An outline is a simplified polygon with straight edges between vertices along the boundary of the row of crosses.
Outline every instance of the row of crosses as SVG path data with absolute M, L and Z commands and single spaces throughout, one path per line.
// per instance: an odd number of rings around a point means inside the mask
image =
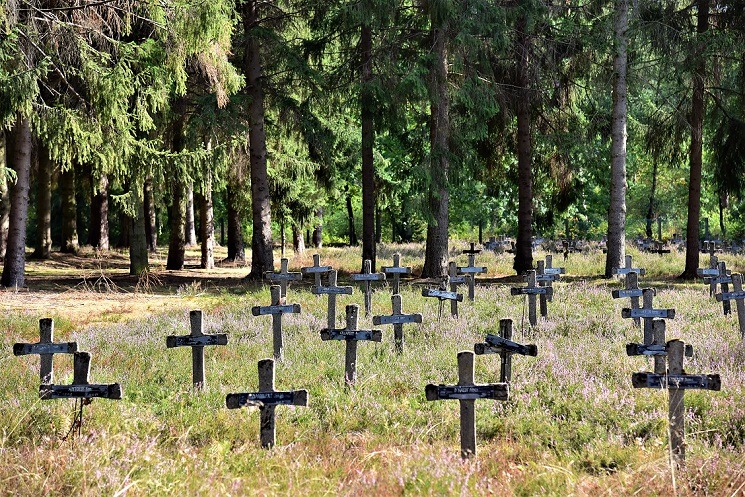
M 709 294 L 714 297 L 717 301 L 722 303 L 722 307 L 724 315 L 731 314 L 731 301 L 735 300 L 739 326 L 742 340 L 745 340 L 745 291 L 743 291 L 743 276 L 739 273 L 733 273 L 727 269 L 725 261 L 720 261 L 715 254 L 715 245 L 712 243 L 708 244 L 710 259 L 708 268 L 699 268 L 697 271 L 698 276 L 702 277 L 709 286 Z M 716 290 L 719 284 L 721 291 Z M 728 288 L 731 283 L 732 291 Z

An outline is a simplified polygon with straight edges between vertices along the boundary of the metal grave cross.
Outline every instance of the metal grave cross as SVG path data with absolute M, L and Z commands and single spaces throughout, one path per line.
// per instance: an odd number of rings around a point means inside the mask
M 329 266 L 320 266 L 320 254 L 313 254 L 313 266 L 305 267 L 301 267 L 301 273 L 305 275 L 306 274 L 313 274 L 315 281 L 314 286 L 321 286 L 321 276 L 331 271 L 333 267 Z
M 263 448 L 272 448 L 275 444 L 276 433 L 275 424 L 275 406 L 282 405 L 307 406 L 308 400 L 307 390 L 275 391 L 275 365 L 273 359 L 258 360 L 258 369 L 259 391 L 251 393 L 231 393 L 226 395 L 226 408 L 231 409 L 237 409 L 243 407 L 258 407 L 260 411 L 260 440 Z
M 43 318 L 39 320 L 40 338 L 38 343 L 15 343 L 13 346 L 13 354 L 17 356 L 37 354 L 40 355 L 40 383 L 44 384 L 49 383 L 53 383 L 53 354 L 71 354 L 77 351 L 77 342 L 59 342 L 55 343 L 53 339 L 54 331 L 54 323 L 52 318 Z
M 268 315 L 272 315 L 273 345 L 274 359 L 282 359 L 283 354 L 282 316 L 285 314 L 300 313 L 301 309 L 300 304 L 290 304 L 288 305 L 284 303 L 284 298 L 280 296 L 281 290 L 280 286 L 276 285 L 270 286 L 271 306 L 254 306 L 251 311 L 253 316 Z
M 666 367 L 666 359 L 667 353 L 665 332 L 666 330 L 666 321 L 662 319 L 654 319 L 652 327 L 653 329 L 653 340 L 651 344 L 646 344 L 630 343 L 626 345 L 626 351 L 628 356 L 651 356 L 654 360 L 654 372 L 658 374 L 664 374 Z M 685 344 L 685 357 L 693 357 L 693 345 Z
M 69 385 L 41 384 L 39 390 L 39 395 L 42 400 L 61 399 L 68 399 L 72 398 L 77 399 L 104 398 L 117 400 L 121 399 L 122 391 L 120 384 L 116 383 L 112 384 L 89 384 L 90 363 L 91 355 L 87 352 L 74 352 L 74 368 L 73 383 Z
M 392 315 L 373 316 L 373 324 L 377 326 L 392 324 L 394 331 L 394 344 L 396 352 L 403 353 L 404 341 L 403 324 L 412 323 L 422 323 L 422 315 L 417 313 L 413 314 L 403 314 L 402 307 L 402 298 L 400 294 L 396 294 L 391 297 L 392 303 Z
M 536 296 L 539 295 L 544 294 L 548 295 L 553 293 L 553 288 L 549 287 L 538 287 L 536 279 L 536 270 L 528 270 L 526 279 L 529 284 L 525 287 L 511 287 L 511 295 L 528 295 L 529 321 L 532 326 L 537 325 L 536 306 Z
M 634 272 L 630 272 L 626 274 L 625 281 L 625 289 L 619 290 L 612 290 L 612 296 L 614 299 L 621 298 L 630 298 L 631 305 L 631 309 L 640 309 L 640 303 L 639 299 L 643 296 L 643 290 L 638 287 L 638 273 Z M 638 316 L 633 318 L 634 326 L 641 327 L 641 320 Z
M 288 258 L 281 258 L 281 268 L 279 272 L 266 272 L 266 278 L 271 282 L 279 282 L 281 289 L 281 297 L 286 299 L 288 283 L 291 281 L 302 281 L 302 273 L 291 273 L 288 269 Z
M 330 270 L 328 278 L 329 282 L 329 286 L 325 287 L 321 286 L 316 286 L 312 287 L 312 293 L 318 295 L 326 294 L 328 297 L 327 328 L 331 329 L 335 328 L 336 318 L 336 296 L 344 294 L 349 295 L 353 294 L 353 288 L 350 286 L 337 286 L 337 270 Z
M 513 327 L 513 323 L 511 319 L 500 319 L 500 331 L 499 335 L 487 334 L 485 343 L 476 343 L 474 346 L 474 351 L 476 355 L 489 354 L 500 354 L 501 358 L 500 377 L 500 382 L 505 383 L 511 383 L 512 357 L 513 354 L 532 356 L 537 356 L 537 345 L 523 345 L 512 341 Z
M 351 276 L 353 281 L 364 282 L 364 295 L 365 315 L 369 317 L 371 310 L 371 297 L 372 293 L 371 286 L 371 281 L 386 281 L 386 273 L 371 273 L 371 260 L 363 260 L 363 272 L 359 274 L 352 274 Z
M 166 336 L 166 348 L 185 347 L 191 347 L 193 376 L 193 384 L 195 389 L 200 390 L 206 388 L 204 350 L 204 346 L 223 345 L 227 345 L 228 339 L 226 334 L 219 334 L 207 335 L 203 334 L 203 315 L 201 310 L 192 310 L 190 313 L 190 325 L 191 331 L 190 335 L 178 336 Z
M 382 342 L 382 330 L 358 330 L 358 324 L 359 304 L 346 305 L 346 327 L 343 329 L 323 329 L 320 333 L 321 339 L 325 341 L 332 340 L 342 340 L 346 342 L 345 361 L 345 381 L 347 385 L 352 385 L 356 382 L 357 356 L 357 341 L 367 341 Z
M 481 253 L 482 249 L 475 249 L 475 243 L 470 243 L 470 248 L 461 252 L 468 255 L 468 266 L 462 267 L 456 267 L 459 273 L 468 275 L 469 279 L 467 280 L 468 288 L 468 297 L 470 301 L 475 301 L 475 280 L 476 274 L 485 273 L 487 272 L 487 267 L 479 266 L 475 266 L 475 260 L 476 254 Z
M 635 273 L 641 276 L 645 276 L 646 272 L 645 268 L 637 268 L 633 267 L 632 256 L 626 254 L 625 259 L 625 266 L 620 268 L 612 268 L 612 275 L 626 276 L 631 273 Z
M 699 375 L 690 375 L 685 373 L 683 367 L 685 344 L 679 340 L 672 340 L 667 342 L 666 347 L 668 362 L 669 363 L 667 372 L 663 374 L 643 372 L 632 374 L 632 387 L 637 388 L 646 388 L 669 389 L 669 406 L 670 440 L 673 463 L 679 468 L 683 467 L 685 463 L 685 421 L 684 392 L 688 389 L 701 389 L 718 391 L 722 388 L 719 374 Z
M 650 288 L 646 288 L 642 290 L 642 307 L 638 309 L 622 308 L 622 318 L 641 318 L 644 320 L 643 329 L 643 344 L 648 345 L 652 343 L 653 339 L 653 333 L 652 322 L 654 318 L 659 318 L 674 319 L 675 315 L 675 309 L 653 309 L 653 297 L 656 293 L 654 289 Z
M 726 292 L 723 284 L 723 292 L 715 296 L 718 301 L 727 302 L 735 299 L 739 325 L 742 339 L 745 339 L 745 291 L 743 291 L 743 279 L 741 273 L 735 273 L 730 277 L 732 278 L 733 290 L 732 292 Z
M 400 266 L 400 254 L 397 253 L 393 255 L 393 266 L 384 266 L 380 269 L 387 275 L 392 275 L 393 284 L 392 287 L 392 292 L 394 295 L 400 293 L 400 278 L 402 274 L 411 274 L 412 268 L 410 267 L 404 267 Z
M 444 400 L 460 400 L 460 408 L 461 457 L 465 459 L 476 455 L 475 404 L 475 399 L 491 399 L 505 401 L 509 399 L 509 387 L 508 383 L 483 384 L 477 385 L 474 381 L 474 351 L 462 351 L 457 354 L 459 380 L 457 385 L 439 385 L 429 384 L 424 388 L 427 401 Z

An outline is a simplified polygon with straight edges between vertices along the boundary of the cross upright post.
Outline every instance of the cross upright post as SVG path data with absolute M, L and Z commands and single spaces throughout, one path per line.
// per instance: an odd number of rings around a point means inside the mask
M 363 272 L 360 274 L 351 274 L 353 280 L 364 282 L 364 295 L 365 315 L 369 317 L 371 310 L 371 302 L 372 296 L 371 281 L 383 281 L 387 278 L 385 273 L 371 273 L 371 260 L 363 260 Z
M 462 274 L 466 274 L 468 278 L 466 281 L 468 285 L 468 297 L 470 301 L 475 301 L 475 280 L 476 274 L 484 273 L 487 272 L 487 268 L 479 266 L 480 267 L 475 266 L 475 256 L 483 251 L 475 248 L 475 243 L 470 243 L 470 248 L 461 252 L 468 255 L 468 265 L 464 267 L 457 267 L 457 271 Z
M 346 327 L 343 329 L 325 329 L 320 332 L 323 341 L 332 340 L 346 341 L 345 356 L 345 383 L 350 386 L 355 384 L 356 380 L 357 352 L 357 341 L 367 341 L 382 342 L 382 332 L 379 330 L 358 330 L 358 324 L 359 306 L 355 304 L 346 306 Z
M 69 385 L 41 384 L 39 390 L 39 395 L 42 400 L 78 398 L 84 399 L 99 398 L 106 398 L 116 400 L 121 399 L 122 391 L 121 387 L 118 383 L 110 384 L 89 384 L 90 363 L 91 355 L 87 352 L 74 352 L 74 368 L 73 383 Z
M 546 286 L 552 288 L 552 282 L 560 279 L 560 275 L 565 274 L 566 270 L 564 267 L 560 267 L 554 268 L 552 264 L 553 264 L 553 257 L 551 254 L 547 254 L 545 258 L 545 264 L 543 270 L 544 277 L 546 278 L 541 286 Z M 553 292 L 546 294 L 546 302 L 552 302 Z
M 337 270 L 331 270 L 328 277 L 329 283 L 328 287 L 316 286 L 312 287 L 312 293 L 317 295 L 328 294 L 327 328 L 334 329 L 336 320 L 336 296 L 344 294 L 351 295 L 354 289 L 350 286 L 337 286 Z
M 314 286 L 321 287 L 321 276 L 328 273 L 332 269 L 331 266 L 320 266 L 320 254 L 313 254 L 313 265 L 308 267 L 301 267 L 301 274 L 313 274 L 315 282 Z
M 393 255 L 393 266 L 385 266 L 381 268 L 383 272 L 387 275 L 391 275 L 393 283 L 392 286 L 392 294 L 400 294 L 400 278 L 402 274 L 410 274 L 412 269 L 411 267 L 404 267 L 400 266 L 400 254 L 397 253 Z
M 511 319 L 500 319 L 500 336 L 487 334 L 485 343 L 476 343 L 474 346 L 474 351 L 476 355 L 489 354 L 499 354 L 501 357 L 500 378 L 500 382 L 505 383 L 511 383 L 512 359 L 512 354 L 532 356 L 537 356 L 537 345 L 523 345 L 512 341 L 513 323 Z
M 531 326 L 536 326 L 537 322 L 536 307 L 536 295 L 553 293 L 553 288 L 547 287 L 538 287 L 537 284 L 536 270 L 529 270 L 527 273 L 526 278 L 528 285 L 525 287 L 515 287 L 511 288 L 511 295 L 528 295 L 529 319 Z
M 253 316 L 266 315 L 272 315 L 273 343 L 274 358 L 280 360 L 283 358 L 283 349 L 282 318 L 283 314 L 301 313 L 301 308 L 300 304 L 294 304 L 286 305 L 285 300 L 281 295 L 281 288 L 277 284 L 270 287 L 271 302 L 271 306 L 253 306 L 252 311 Z
M 722 302 L 734 300 L 736 301 L 736 306 L 740 331 L 742 339 L 745 340 L 745 291 L 743 291 L 743 279 L 741 273 L 734 273 L 731 275 L 733 286 L 733 292 L 723 292 L 715 296 L 717 300 Z
M 227 345 L 228 339 L 226 334 L 221 334 L 207 335 L 203 334 L 203 315 L 201 310 L 192 310 L 190 313 L 190 335 L 178 336 L 166 336 L 166 348 L 172 348 L 186 346 L 191 347 L 192 361 L 193 385 L 196 390 L 201 390 L 206 388 L 206 381 L 204 355 L 204 347 L 215 345 Z
M 449 272 L 448 283 L 450 287 L 450 292 L 457 294 L 457 288 L 459 284 L 468 284 L 470 288 L 471 280 L 471 275 L 467 274 L 463 275 L 458 275 L 458 268 L 454 260 L 449 262 Z M 450 299 L 451 309 L 451 315 L 454 317 L 458 317 L 458 299 Z
M 721 286 L 721 291 L 723 295 L 729 293 L 729 284 L 732 280 L 731 276 L 727 276 L 726 261 L 718 261 L 718 269 L 721 276 L 717 279 Z M 722 300 L 723 314 L 727 315 L 731 314 L 731 307 L 730 300 Z
M 422 323 L 422 314 L 403 314 L 402 307 L 402 300 L 401 295 L 397 294 L 391 297 L 392 303 L 392 314 L 388 316 L 373 316 L 373 324 L 377 326 L 388 324 L 392 324 L 394 329 L 394 344 L 396 352 L 400 354 L 403 353 L 404 339 L 403 328 L 403 324 L 410 323 Z
M 643 334 L 643 344 L 648 345 L 652 344 L 653 338 L 653 333 L 652 322 L 654 318 L 661 318 L 674 319 L 675 315 L 675 309 L 653 309 L 653 297 L 655 294 L 655 290 L 651 288 L 646 288 L 642 290 L 642 308 L 638 309 L 634 309 L 626 308 L 622 309 L 622 318 L 633 318 L 638 317 L 644 319 Z
M 77 351 L 77 342 L 54 342 L 54 323 L 52 318 L 41 318 L 39 322 L 40 338 L 38 343 L 15 343 L 13 346 L 13 354 L 17 356 L 37 354 L 40 355 L 40 384 L 49 384 L 53 383 L 53 358 L 54 354 L 72 354 Z
M 288 284 L 291 281 L 302 281 L 302 273 L 291 273 L 288 269 L 288 258 L 281 258 L 281 268 L 279 272 L 270 271 L 266 273 L 266 278 L 271 282 L 279 282 L 281 289 L 281 297 L 286 299 Z

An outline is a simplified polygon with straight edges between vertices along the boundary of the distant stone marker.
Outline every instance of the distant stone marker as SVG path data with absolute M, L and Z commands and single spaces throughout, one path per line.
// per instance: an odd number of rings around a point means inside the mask
M 739 325 L 741 334 L 741 338 L 745 340 L 745 291 L 743 291 L 742 280 L 742 275 L 738 273 L 735 273 L 731 275 L 733 286 L 733 292 L 725 292 L 724 287 L 722 293 L 716 295 L 717 301 L 725 302 L 728 301 L 735 300 L 736 304 Z
M 527 287 L 515 287 L 511 288 L 511 295 L 528 295 L 529 319 L 531 326 L 536 326 L 537 322 L 536 307 L 536 296 L 543 294 L 547 295 L 553 293 L 553 288 L 547 287 L 538 287 L 536 279 L 536 270 L 529 270 L 527 273 Z
M 43 318 L 39 320 L 40 338 L 38 343 L 15 343 L 13 346 L 13 353 L 15 356 L 30 355 L 40 355 L 40 384 L 46 384 L 53 383 L 53 356 L 56 354 L 72 354 L 77 351 L 77 342 L 54 342 L 54 323 L 52 318 Z
M 87 352 L 74 352 L 74 370 L 73 383 L 70 385 L 40 384 L 39 395 L 42 400 L 63 399 L 80 399 L 103 398 L 115 400 L 121 399 L 122 391 L 121 387 L 118 383 L 110 384 L 90 384 L 89 379 L 90 363 L 91 355 Z
M 382 325 L 387 325 L 392 324 L 394 329 L 394 343 L 395 349 L 399 354 L 403 352 L 404 343 L 403 324 L 412 323 L 422 323 L 422 314 L 403 314 L 402 307 L 402 300 L 401 295 L 396 294 L 391 297 L 392 303 L 392 315 L 373 316 L 373 324 L 377 326 Z
M 346 305 L 346 327 L 343 329 L 325 329 L 320 332 L 321 339 L 325 341 L 332 340 L 346 341 L 345 358 L 345 381 L 347 385 L 352 385 L 356 382 L 357 350 L 357 341 L 367 341 L 382 342 L 382 332 L 379 330 L 358 330 L 358 322 L 359 306 L 356 304 Z
M 351 295 L 354 289 L 350 286 L 337 286 L 337 270 L 331 270 L 328 277 L 329 283 L 328 287 L 318 286 L 312 287 L 312 293 L 317 295 L 328 294 L 327 321 L 327 328 L 332 329 L 336 327 L 336 295 Z
M 277 284 L 270 287 L 271 302 L 271 306 L 253 306 L 252 311 L 253 316 L 268 315 L 272 315 L 273 345 L 274 358 L 278 360 L 282 360 L 284 347 L 283 342 L 282 319 L 283 314 L 301 313 L 301 308 L 300 304 L 284 304 L 284 299 L 281 295 L 281 288 Z
M 392 279 L 393 282 L 392 287 L 392 294 L 400 294 L 400 278 L 402 274 L 410 274 L 413 268 L 409 267 L 404 267 L 400 266 L 400 254 L 397 253 L 393 255 L 393 266 L 385 266 L 381 268 L 386 275 L 388 279 Z
M 301 267 L 301 273 L 305 275 L 310 274 L 314 276 L 315 281 L 314 286 L 321 286 L 321 278 L 323 274 L 327 274 L 332 270 L 332 266 L 320 266 L 320 254 L 313 254 L 313 266 L 305 267 Z
M 203 315 L 201 310 L 192 310 L 190 313 L 190 324 L 191 334 L 182 336 L 166 336 L 166 348 L 187 347 L 191 347 L 192 357 L 193 381 L 193 385 L 195 389 L 200 390 L 206 388 L 206 380 L 204 356 L 204 346 L 227 345 L 228 339 L 226 334 L 203 335 Z
M 642 298 L 643 304 L 641 308 L 637 309 L 626 308 L 622 309 L 622 318 L 641 318 L 644 320 L 643 333 L 643 344 L 648 345 L 652 343 L 653 339 L 653 330 L 652 326 L 654 318 L 659 318 L 674 319 L 675 315 L 675 309 L 653 309 L 653 297 L 655 294 L 655 290 L 651 288 L 646 288 L 642 290 Z
M 500 383 L 511 383 L 512 355 L 516 354 L 530 356 L 537 356 L 537 345 L 523 345 L 512 341 L 513 323 L 511 319 L 500 319 L 500 335 L 487 334 L 485 343 L 478 343 L 474 345 L 474 351 L 476 355 L 491 354 L 498 354 L 501 356 Z
M 281 289 L 281 297 L 286 299 L 288 284 L 291 281 L 302 281 L 302 273 L 291 273 L 288 269 L 288 258 L 281 258 L 281 268 L 279 272 L 266 272 L 266 278 L 271 282 L 279 282 Z
M 475 280 L 476 274 L 485 273 L 487 272 L 487 267 L 475 266 L 475 256 L 483 251 L 475 248 L 475 243 L 470 243 L 470 248 L 461 252 L 468 255 L 468 265 L 464 267 L 458 267 L 457 269 L 459 273 L 468 275 L 469 277 L 467 281 L 468 287 L 468 297 L 470 301 L 475 301 Z
M 259 391 L 252 393 L 231 393 L 226 395 L 226 408 L 235 409 L 243 407 L 258 407 L 260 411 L 260 441 L 263 448 L 272 448 L 275 444 L 276 433 L 275 424 L 275 406 L 281 405 L 307 406 L 308 394 L 306 390 L 283 391 L 275 391 L 275 371 L 273 359 L 263 359 L 258 362 Z
M 464 459 L 476 456 L 475 404 L 475 399 L 491 399 L 505 401 L 509 399 L 509 385 L 505 383 L 487 384 L 477 385 L 474 381 L 474 351 L 462 351 L 457 354 L 459 380 L 457 385 L 440 385 L 428 384 L 425 388 L 426 399 L 430 401 L 441 400 L 459 400 L 460 406 L 461 455 Z

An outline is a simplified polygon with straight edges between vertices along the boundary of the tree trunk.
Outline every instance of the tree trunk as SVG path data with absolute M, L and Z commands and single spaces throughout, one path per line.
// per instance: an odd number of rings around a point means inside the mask
M 375 243 L 382 243 L 382 211 L 380 207 L 376 207 L 375 214 Z
M 312 238 L 312 242 L 315 248 L 322 248 L 323 217 L 323 208 L 319 207 L 316 212 L 317 222 L 313 232 Z
M 184 265 L 186 239 L 185 234 L 185 225 L 186 209 L 185 200 L 186 186 L 178 174 L 170 180 L 171 188 L 170 231 L 168 255 L 166 266 L 166 270 L 182 270 Z M 179 97 L 174 105 L 175 120 L 173 126 L 172 151 L 181 152 L 185 147 L 184 127 L 186 116 L 186 104 L 185 97 Z
M 109 182 L 107 174 L 101 173 L 91 201 L 90 231 L 89 240 L 90 245 L 103 251 L 109 250 L 109 232 L 108 213 L 109 209 L 108 200 L 108 194 Z
M 118 215 L 118 221 L 120 229 L 120 233 L 117 242 L 117 247 L 122 248 L 131 248 L 131 234 L 133 221 L 131 217 L 121 208 Z
M 608 218 L 607 251 L 605 273 L 605 278 L 612 278 L 614 268 L 624 267 L 625 260 L 626 188 L 627 190 L 626 171 L 627 111 L 627 85 L 626 81 L 627 63 L 628 0 L 616 0 L 615 38 L 616 50 L 614 58 L 612 126 L 611 132 L 612 148 L 610 200 Z
M 726 192 L 721 192 L 719 196 L 719 201 L 718 205 L 719 209 L 719 222 L 721 235 L 721 239 L 725 241 L 727 234 L 726 230 L 725 221 L 724 211 L 728 206 L 728 196 Z
M 450 102 L 447 83 L 448 71 L 447 34 L 446 20 L 436 27 L 433 21 L 432 33 L 433 61 L 429 69 L 428 79 L 430 106 L 430 167 L 431 183 L 429 187 L 428 201 L 430 216 L 428 222 L 425 249 L 425 258 L 422 277 L 427 278 L 444 277 L 447 273 L 449 250 L 449 192 L 448 188 L 450 123 L 449 118 L 449 106 Z
M 241 261 L 245 261 L 245 253 L 241 227 L 240 212 L 240 196 L 236 191 L 237 185 L 228 185 L 227 189 L 227 210 L 228 224 L 227 243 L 228 255 L 226 260 L 230 262 Z
M 273 270 L 273 244 L 271 226 L 271 202 L 266 157 L 267 153 L 264 120 L 265 109 L 264 105 L 263 72 L 259 39 L 252 31 L 257 28 L 260 21 L 258 0 L 247 0 L 243 5 L 243 23 L 246 42 L 243 70 L 245 76 L 249 102 L 248 114 L 250 125 L 249 133 L 252 205 L 252 253 L 251 270 L 247 278 L 261 281 L 265 272 Z
M 212 180 L 209 172 L 205 180 L 200 205 L 200 227 L 201 249 L 201 260 L 200 267 L 203 269 L 214 269 L 214 247 L 215 243 L 214 234 L 214 220 L 212 194 Z
M 530 62 L 530 38 L 527 32 L 527 20 L 526 15 L 522 13 L 517 24 L 516 53 L 517 59 L 516 63 L 518 88 L 517 115 L 518 171 L 518 231 L 515 249 L 515 258 L 513 267 L 518 274 L 523 274 L 532 268 L 532 157 L 531 126 L 531 93 L 529 77 Z
M 7 178 L 4 173 L 0 177 L 0 260 L 5 258 L 7 244 L 9 225 L 10 201 L 10 197 Z M 6 154 L 7 150 L 6 145 L 6 131 L 0 128 L 0 170 L 7 168 Z
M 652 229 L 652 220 L 655 218 L 654 205 L 656 193 L 656 188 L 658 172 L 658 159 L 655 157 L 653 157 L 653 166 L 651 187 L 650 192 L 649 201 L 646 219 L 646 234 L 647 238 L 652 238 L 653 234 Z
M 155 199 L 154 194 L 152 177 L 148 176 L 144 182 L 143 195 L 145 218 L 145 233 L 148 252 L 155 253 L 157 249 L 157 234 Z
M 700 248 L 699 235 L 700 209 L 701 205 L 702 147 L 703 122 L 705 115 L 704 84 L 706 73 L 706 62 L 703 56 L 703 33 L 707 32 L 710 0 L 698 0 L 697 29 L 698 36 L 694 67 L 691 119 L 690 123 L 691 131 L 691 139 L 689 153 L 690 174 L 688 198 L 688 208 L 685 269 L 680 278 L 695 279 L 697 275 L 697 269 L 699 265 L 699 252 Z
M 33 257 L 40 259 L 49 259 L 51 255 L 52 240 L 51 233 L 51 189 L 53 164 L 47 147 L 39 140 L 37 140 L 38 147 L 37 156 L 37 162 L 38 166 L 37 175 L 37 236 L 35 249 Z
M 347 192 L 346 201 L 346 206 L 348 218 L 348 222 L 349 242 L 350 246 L 356 246 L 358 243 L 358 241 L 355 228 L 353 208 L 351 195 Z
M 373 157 L 373 150 L 375 137 L 374 122 L 374 102 L 371 89 L 372 73 L 372 35 L 370 25 L 363 24 L 361 28 L 360 48 L 362 64 L 361 73 L 361 129 L 362 168 L 362 261 L 370 259 L 372 272 L 376 272 L 375 212 L 375 171 Z
M 293 245 L 294 252 L 297 254 L 303 254 L 305 251 L 305 245 L 303 237 L 303 232 L 302 228 L 293 223 L 292 225 Z
M 146 216 L 144 200 L 139 191 L 133 191 L 134 215 L 130 220 L 129 224 L 131 229 L 130 244 L 130 274 L 139 276 L 148 270 L 149 265 L 148 256 L 148 248 L 145 234 Z
M 25 261 L 26 227 L 28 210 L 32 144 L 32 136 L 29 122 L 26 118 L 19 115 L 8 136 L 8 166 L 14 170 L 17 176 L 15 184 L 10 187 L 10 200 L 9 229 L 6 252 L 0 284 L 5 287 L 25 287 Z
M 193 182 L 189 182 L 186 189 L 186 200 L 185 223 L 185 242 L 187 247 L 194 247 L 197 243 L 195 227 L 195 218 L 194 195 Z
M 79 246 L 77 228 L 77 206 L 75 194 L 75 167 L 70 167 L 62 170 L 59 177 L 59 185 L 61 200 L 62 226 L 62 238 L 60 250 L 63 253 L 77 253 Z

